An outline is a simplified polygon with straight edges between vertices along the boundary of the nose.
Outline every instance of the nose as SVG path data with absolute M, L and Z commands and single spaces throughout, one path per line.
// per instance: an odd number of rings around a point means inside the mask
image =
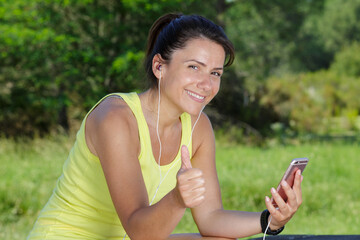
M 199 80 L 197 86 L 199 88 L 203 90 L 203 91 L 207 91 L 211 90 L 212 86 L 212 82 L 210 76 L 206 74 L 203 74 Z

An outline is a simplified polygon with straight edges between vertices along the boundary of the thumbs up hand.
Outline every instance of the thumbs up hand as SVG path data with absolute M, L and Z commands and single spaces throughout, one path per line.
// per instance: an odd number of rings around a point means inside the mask
M 201 170 L 196 168 L 192 168 L 188 149 L 184 144 L 181 149 L 181 167 L 177 174 L 177 187 L 176 185 L 177 198 L 181 206 L 188 208 L 192 208 L 198 205 L 203 202 L 205 193 L 205 181 L 203 177 L 203 174 Z

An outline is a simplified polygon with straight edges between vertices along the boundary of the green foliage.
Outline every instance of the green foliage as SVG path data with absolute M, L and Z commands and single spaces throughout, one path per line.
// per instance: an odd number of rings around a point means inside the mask
M 58 94 L 56 83 L 52 77 L 54 70 L 52 58 L 57 54 L 57 49 L 64 49 L 64 43 L 58 42 L 54 32 L 48 28 L 35 28 L 25 27 L 21 18 L 31 17 L 34 14 L 30 12 L 29 16 L 23 16 L 19 19 L 14 19 L 8 18 L 5 14 L 4 19 L 14 23 L 10 25 L 0 24 L 0 53 L 0 65 L 2 66 L 0 70 L 0 104 L 2 111 L 0 122 L 3 133 L 11 135 L 27 135 L 34 133 L 34 129 L 40 129 L 48 131 L 51 124 L 55 124 L 57 112 L 60 107 L 57 102 Z
M 325 48 L 333 52 L 340 50 L 343 46 L 350 45 L 354 41 L 360 41 L 360 27 L 358 23 L 360 20 L 360 1 L 358 0 L 349 1 L 335 0 L 326 0 L 323 14 L 318 17 L 316 24 L 316 30 L 318 30 L 313 32 L 317 34 L 322 38 L 325 45 Z
M 266 93 L 263 95 L 261 103 L 268 108 L 272 108 L 278 117 L 278 121 L 297 132 L 304 132 L 320 134 L 327 134 L 343 132 L 351 132 L 360 130 L 356 124 L 356 117 L 360 108 L 360 102 L 357 96 L 360 94 L 360 79 L 346 76 L 341 76 L 329 71 L 319 71 L 321 72 L 294 75 L 290 75 L 282 77 L 271 77 L 266 83 Z
M 228 9 L 225 21 L 230 39 L 233 39 L 237 53 L 237 59 L 236 66 L 241 73 L 249 78 L 249 80 L 254 82 L 265 79 L 270 75 L 293 69 L 291 65 L 293 60 L 289 57 L 294 57 L 292 54 L 297 48 L 294 42 L 298 40 L 302 25 L 308 15 L 318 11 L 321 6 L 323 1 L 275 1 L 257 0 L 255 1 L 239 1 Z
M 317 41 L 308 41 L 309 36 L 315 38 L 312 32 L 305 36 L 303 25 L 308 22 L 308 18 L 322 13 L 323 1 L 269 1 L 257 0 L 255 1 L 237 1 L 227 10 L 224 19 L 227 33 L 234 43 L 237 55 L 234 65 L 225 76 L 219 95 L 213 104 L 221 117 L 210 115 L 216 122 L 229 122 L 233 124 L 244 122 L 263 134 L 267 134 L 268 126 L 278 119 L 275 113 L 265 105 L 261 104 L 261 100 L 268 77 L 313 70 L 321 68 L 328 67 L 327 56 L 322 49 L 317 46 L 322 44 Z M 318 61 L 320 57 L 327 61 Z
M 336 54 L 334 61 L 331 66 L 331 70 L 339 74 L 340 75 L 345 76 L 360 77 L 360 54 L 356 54 L 360 52 L 360 42 L 355 42 L 349 46 L 344 47 L 343 49 Z
M 108 92 L 125 92 L 138 90 L 144 87 L 145 75 L 142 66 L 142 61 L 148 30 L 155 19 L 166 12 L 181 11 L 188 13 L 195 11 L 211 17 L 216 17 L 215 9 L 204 11 L 204 6 L 211 6 L 214 1 L 207 1 L 205 5 L 197 1 L 148 1 L 144 0 L 126 1 L 84 0 L 80 1 L 64 0 L 51 1 L 39 0 L 29 2 L 24 0 L 4 1 L 0 6 L 0 105 L 2 112 L 0 119 L 1 132 L 7 136 L 30 135 L 47 133 L 59 125 L 65 129 L 69 129 L 69 120 L 82 118 L 85 112 L 100 98 Z
M 229 37 L 234 43 L 237 55 L 234 65 L 225 71 L 219 96 L 205 109 L 217 129 L 233 124 L 245 130 L 234 138 L 248 137 L 250 128 L 262 135 L 266 135 L 271 125 L 280 122 L 285 130 L 289 126 L 297 131 L 325 132 L 329 125 L 345 125 L 348 121 L 352 127 L 339 127 L 337 131 L 357 128 L 357 87 L 353 80 L 344 80 L 336 85 L 318 81 L 326 85 L 321 92 L 322 105 L 304 91 L 303 100 L 288 78 L 302 78 L 309 75 L 302 73 L 323 71 L 314 75 L 333 75 L 323 72 L 330 68 L 331 72 L 341 75 L 343 79 L 359 78 L 359 40 L 360 0 L 349 1 L 333 0 L 301 1 L 264 0 L 242 1 L 213 0 L 207 1 L 190 0 L 186 1 L 177 0 L 173 1 L 138 0 L 134 1 L 73 0 L 0 1 L 0 130 L 2 135 L 11 136 L 45 134 L 60 127 L 68 131 L 73 122 L 81 120 L 85 113 L 96 101 L 109 92 L 141 91 L 147 85 L 142 63 L 148 30 L 155 19 L 167 12 L 193 13 L 203 15 L 224 26 Z M 280 89 L 292 101 L 267 101 L 274 79 L 283 79 L 280 87 L 290 88 L 292 96 Z M 300 120 L 303 110 L 312 118 L 294 127 Z M 314 130 L 313 126 L 325 123 L 321 129 Z M 347 103 L 338 104 L 335 98 Z M 335 102 L 333 111 L 328 107 Z M 300 98 L 304 105 L 296 106 L 300 102 Z
M 294 57 L 298 56 L 301 61 L 301 65 L 312 71 L 328 68 L 333 60 L 334 55 L 343 48 L 349 46 L 355 41 L 360 41 L 360 28 L 358 23 L 360 19 L 360 1 L 358 0 L 351 1 L 331 0 L 326 0 L 324 4 L 322 11 L 317 11 L 306 18 L 300 32 L 300 41 L 296 42 L 299 46 Z

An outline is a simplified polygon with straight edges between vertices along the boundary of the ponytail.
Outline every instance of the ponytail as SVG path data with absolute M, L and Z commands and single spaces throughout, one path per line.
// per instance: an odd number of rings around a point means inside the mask
M 156 42 L 157 38 L 159 35 L 162 29 L 166 26 L 173 20 L 177 18 L 179 18 L 183 15 L 180 13 L 171 13 L 162 16 L 154 22 L 151 28 L 150 28 L 148 37 L 147 42 L 148 43 L 146 51 L 146 57 L 148 57 L 152 52 Z

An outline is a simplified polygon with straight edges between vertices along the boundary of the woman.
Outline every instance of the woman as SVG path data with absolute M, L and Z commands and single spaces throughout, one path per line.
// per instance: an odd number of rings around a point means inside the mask
M 225 66 L 230 65 L 234 58 L 233 46 L 220 27 L 200 16 L 186 16 L 179 14 L 167 14 L 157 20 L 150 29 L 145 64 L 148 77 L 152 84 L 148 90 L 140 94 L 111 94 L 100 100 L 86 116 L 77 135 L 76 142 L 64 166 L 63 172 L 49 201 L 41 213 L 28 239 L 225 239 L 249 236 L 262 232 L 277 234 L 291 218 L 301 204 L 301 174 L 297 173 L 294 188 L 284 185 L 288 199 L 286 203 L 273 189 L 272 194 L 279 208 L 275 209 L 266 196 L 265 203 L 268 210 L 261 213 L 231 211 L 223 210 L 215 164 L 215 141 L 211 123 L 202 110 L 215 96 L 219 90 L 221 77 Z M 170 235 L 184 214 L 186 208 L 191 208 L 193 217 L 201 234 L 188 234 Z

